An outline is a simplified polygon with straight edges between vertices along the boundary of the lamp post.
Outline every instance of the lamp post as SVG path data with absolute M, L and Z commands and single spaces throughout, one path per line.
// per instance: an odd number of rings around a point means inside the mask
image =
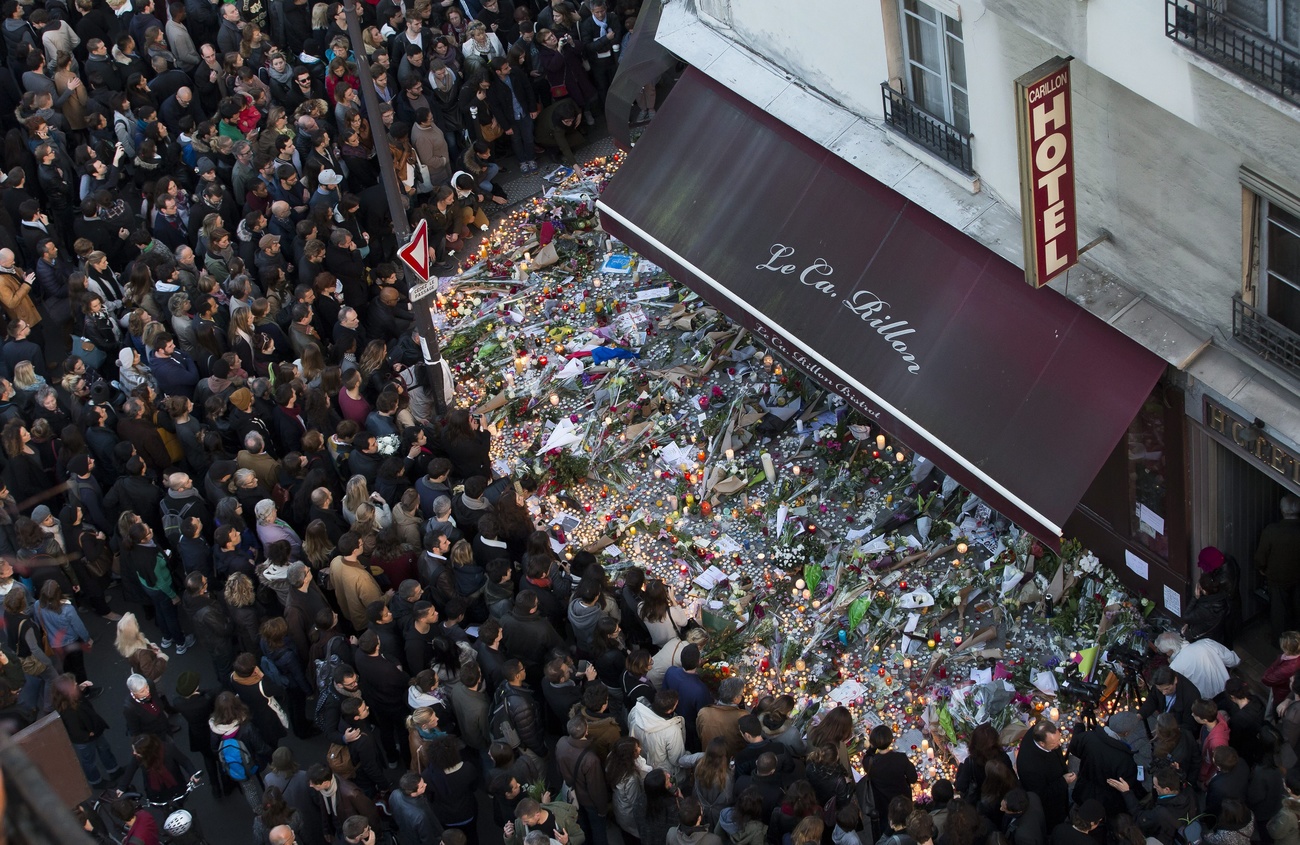
M 389 145 L 388 132 L 380 113 L 381 102 L 375 89 L 363 41 L 361 25 L 356 9 L 356 0 L 343 0 L 351 50 L 357 58 L 357 69 L 365 111 L 368 116 L 381 178 L 397 243 L 402 246 L 411 236 L 411 228 L 407 212 L 402 202 L 403 190 L 396 173 Z M 441 401 L 443 376 L 440 338 L 432 318 L 432 308 L 436 299 L 431 292 L 417 302 L 411 302 L 413 316 L 424 344 L 423 357 L 429 394 L 436 413 L 442 413 L 450 403 L 451 396 Z M 399 262 L 409 291 L 421 282 L 404 262 Z M 430 244 L 430 256 L 435 252 Z

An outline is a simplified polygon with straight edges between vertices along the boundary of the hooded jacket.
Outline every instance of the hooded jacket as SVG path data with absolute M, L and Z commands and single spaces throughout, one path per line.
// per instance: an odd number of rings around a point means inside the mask
M 594 650 L 594 645 L 592 641 L 596 625 L 605 614 L 602 604 L 599 600 L 591 606 L 585 604 L 575 595 L 571 600 L 568 607 L 568 619 L 578 646 L 582 650 L 590 655 Z
M 678 759 L 686 753 L 684 719 L 680 716 L 662 717 L 642 701 L 634 706 L 628 716 L 629 733 L 637 738 L 643 749 L 643 756 L 652 767 L 665 769 L 675 778 L 680 770 Z

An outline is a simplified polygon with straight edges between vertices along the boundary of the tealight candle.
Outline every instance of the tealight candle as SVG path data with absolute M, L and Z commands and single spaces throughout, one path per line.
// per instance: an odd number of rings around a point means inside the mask
M 959 542 L 956 547 L 957 553 L 964 556 L 967 552 L 969 547 L 967 543 L 963 542 Z
M 900 451 L 895 454 L 896 461 L 902 463 L 905 459 L 905 454 Z
M 792 473 L 795 477 L 799 476 L 801 472 L 801 468 L 797 465 L 792 467 Z

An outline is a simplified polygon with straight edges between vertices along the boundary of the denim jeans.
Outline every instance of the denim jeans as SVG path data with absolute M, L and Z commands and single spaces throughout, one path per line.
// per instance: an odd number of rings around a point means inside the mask
M 116 759 L 105 737 L 101 735 L 87 743 L 73 744 L 76 754 L 85 774 L 87 781 L 93 784 L 106 779 L 109 773 L 118 771 L 119 767 Z
M 486 169 L 483 180 L 479 185 L 479 187 L 485 196 L 490 195 L 493 190 L 493 181 L 500 171 L 500 166 L 494 162 L 491 162 L 486 165 Z
M 535 161 L 533 119 L 525 113 L 522 118 L 513 122 L 511 127 L 513 131 L 510 137 L 513 145 L 514 152 L 520 163 L 530 163 Z
M 161 591 L 146 588 L 155 610 L 156 616 L 155 620 L 162 632 L 163 638 L 179 643 L 184 641 L 185 636 L 180 623 L 176 607 L 168 596 Z

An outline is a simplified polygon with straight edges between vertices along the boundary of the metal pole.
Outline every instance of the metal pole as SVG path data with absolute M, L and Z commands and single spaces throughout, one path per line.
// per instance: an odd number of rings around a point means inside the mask
M 357 60 L 357 71 L 361 88 L 361 94 L 369 121 L 382 181 L 396 238 L 399 248 L 409 240 L 411 233 L 409 218 L 402 201 L 403 192 L 389 147 L 388 132 L 380 112 L 381 103 L 375 89 L 362 36 L 361 24 L 356 12 L 356 0 L 344 0 L 343 5 L 346 18 L 351 49 Z M 412 302 L 412 313 L 427 348 L 424 360 L 430 398 L 437 396 L 432 385 L 440 384 L 443 377 L 439 334 L 433 323 L 431 307 L 435 297 L 430 297 L 420 302 Z M 399 262 L 409 291 L 421 282 L 404 262 Z M 395 77 L 396 68 L 389 70 L 390 79 Z M 433 244 L 430 244 L 430 258 L 434 252 Z

